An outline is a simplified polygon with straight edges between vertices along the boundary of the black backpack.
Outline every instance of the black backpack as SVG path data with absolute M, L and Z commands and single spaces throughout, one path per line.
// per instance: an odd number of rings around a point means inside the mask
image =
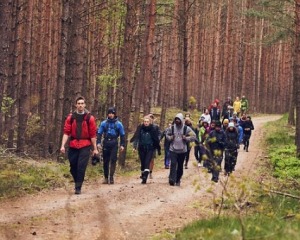
M 86 122 L 88 128 L 88 132 L 89 132 L 90 126 L 89 127 L 89 123 L 91 116 L 91 112 L 90 114 L 89 112 L 85 114 L 84 119 Z M 71 115 L 71 118 L 70 121 L 72 127 L 73 121 L 77 118 L 75 117 L 75 113 L 74 111 Z M 77 136 L 76 140 L 77 139 L 81 139 L 81 138 Z
M 145 131 L 142 129 L 141 128 L 140 137 L 140 145 L 145 146 L 152 146 L 153 144 L 153 140 L 151 134 L 151 132 L 149 131 Z

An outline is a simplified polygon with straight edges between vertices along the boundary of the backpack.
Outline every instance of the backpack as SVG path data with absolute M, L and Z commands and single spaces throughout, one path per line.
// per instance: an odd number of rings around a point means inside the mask
M 88 128 L 88 132 L 89 132 L 90 126 L 89 127 L 89 122 L 91 117 L 91 113 L 88 112 L 84 117 L 84 119 L 86 122 Z M 75 119 L 75 114 L 74 112 L 71 114 L 71 118 L 70 121 L 72 127 L 73 122 Z M 81 136 L 79 138 L 78 135 L 76 139 L 82 139 Z
M 143 131 L 141 128 L 140 137 L 140 145 L 145 146 L 149 146 L 153 145 L 153 142 L 150 131 Z
M 182 138 L 179 138 L 175 136 L 175 137 L 173 141 L 173 146 L 174 150 L 181 151 L 183 151 L 187 145 L 187 141 L 186 143 Z M 187 126 L 185 124 L 183 130 L 183 135 L 181 136 L 186 135 L 187 130 Z M 173 136 L 174 134 L 174 126 L 173 124 L 171 128 L 172 134 Z

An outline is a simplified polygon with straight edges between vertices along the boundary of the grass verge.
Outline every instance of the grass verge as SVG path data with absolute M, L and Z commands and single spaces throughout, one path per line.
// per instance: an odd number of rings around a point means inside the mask
M 268 150 L 268 158 L 270 161 L 262 165 L 260 170 L 264 175 L 266 180 L 263 185 L 259 184 L 247 183 L 251 188 L 253 202 L 246 207 L 240 208 L 238 212 L 235 206 L 237 201 L 232 202 L 228 201 L 220 216 L 202 220 L 196 221 L 188 225 L 171 237 L 162 239 L 197 239 L 214 240 L 227 239 L 231 240 L 240 239 L 261 239 L 284 240 L 289 239 L 300 240 L 300 189 L 300 170 L 299 159 L 295 159 L 294 134 L 294 128 L 287 125 L 287 116 L 284 117 L 278 121 L 269 123 L 265 126 L 266 128 L 265 144 Z

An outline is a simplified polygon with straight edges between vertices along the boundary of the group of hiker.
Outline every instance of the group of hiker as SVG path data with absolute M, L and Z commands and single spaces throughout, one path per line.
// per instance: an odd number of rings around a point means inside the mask
M 247 99 L 243 96 L 241 101 L 237 96 L 234 102 L 228 96 L 221 109 L 219 100 L 215 99 L 203 112 L 198 121 L 197 126 L 193 126 L 190 113 L 186 113 L 185 116 L 181 113 L 176 114 L 173 120 L 164 131 L 160 131 L 159 127 L 155 122 L 155 118 L 153 114 L 148 114 L 143 117 L 143 122 L 138 125 L 130 141 L 132 143 L 133 151 L 138 153 L 141 169 L 141 183 L 146 185 L 148 178 L 152 178 L 155 155 L 161 155 L 161 146 L 160 142 L 164 139 L 164 160 L 165 168 L 169 170 L 169 184 L 172 186 L 180 186 L 184 168 L 188 169 L 188 164 L 192 145 L 194 145 L 194 155 L 198 163 L 198 167 L 205 167 L 212 176 L 211 181 L 218 182 L 221 169 L 221 164 L 224 156 L 225 161 L 224 170 L 225 175 L 230 175 L 235 169 L 239 149 L 241 144 L 245 145 L 243 150 L 248 151 L 251 132 L 254 128 L 251 118 L 247 113 L 249 107 Z M 70 163 L 70 171 L 75 184 L 75 194 L 80 194 L 91 151 L 93 156 L 92 163 L 95 164 L 99 161 L 99 152 L 102 152 L 104 176 L 103 184 L 114 184 L 114 176 L 116 167 L 118 151 L 124 151 L 125 145 L 125 132 L 122 123 L 118 118 L 114 107 L 110 107 L 107 112 L 107 117 L 97 128 L 95 117 L 90 114 L 86 109 L 85 99 L 82 97 L 78 97 L 75 102 L 76 106 L 76 111 L 68 115 L 65 121 L 61 149 L 62 154 L 66 152 L 65 147 L 69 138 L 68 158 Z

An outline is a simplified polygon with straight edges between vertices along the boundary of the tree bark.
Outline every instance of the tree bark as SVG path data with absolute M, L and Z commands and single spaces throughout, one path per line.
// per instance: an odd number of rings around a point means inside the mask
M 296 112 L 296 141 L 295 139 L 297 150 L 297 156 L 300 160 L 300 0 L 295 0 L 295 34 L 296 32 L 295 38 L 296 36 L 295 43 L 295 52 L 294 81 L 294 85 L 296 97 L 295 96 Z

